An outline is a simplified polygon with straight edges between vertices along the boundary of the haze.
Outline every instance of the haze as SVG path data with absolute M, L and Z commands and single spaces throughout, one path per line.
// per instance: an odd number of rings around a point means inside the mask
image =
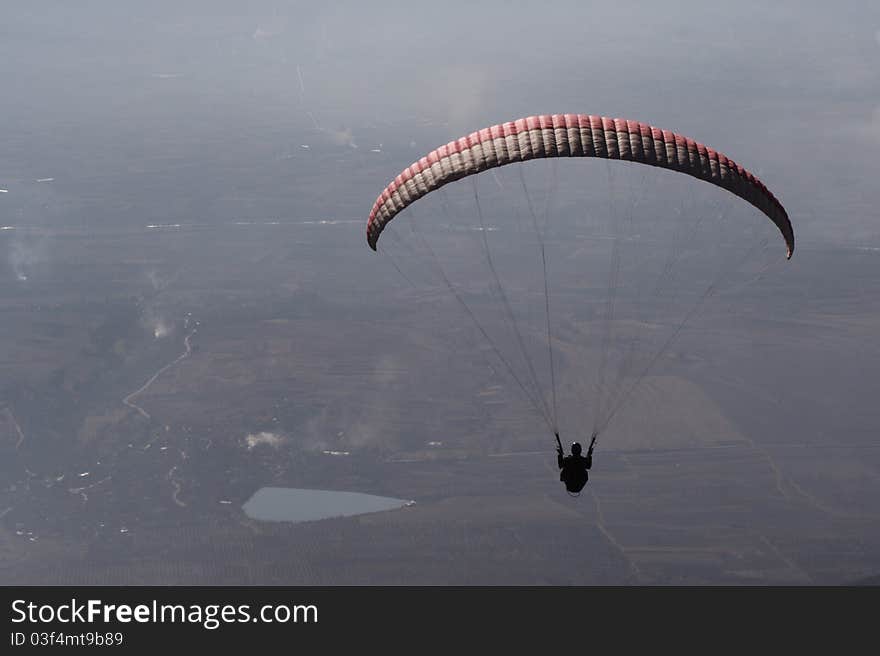
M 7 584 L 834 584 L 874 580 L 880 573 L 880 449 L 878 445 L 880 370 L 880 166 L 880 9 L 875 2 L 822 3 L 576 2 L 394 3 L 162 2 L 5 3 L 0 24 L 0 485 L 0 582 Z M 729 155 L 761 177 L 789 210 L 798 243 L 790 263 L 776 229 L 751 207 L 702 183 L 645 167 L 593 161 L 538 162 L 455 184 L 396 218 L 378 256 L 365 245 L 364 224 L 375 197 L 399 171 L 436 146 L 487 125 L 534 114 L 565 112 L 629 117 L 686 134 Z M 533 199 L 545 221 L 562 439 L 588 440 L 602 382 L 620 412 L 602 435 L 588 489 L 571 499 L 558 482 L 552 433 L 518 384 L 529 371 L 487 264 L 487 242 L 547 403 L 551 390 L 540 254 L 525 216 Z M 264 486 L 379 495 L 416 503 L 385 512 L 291 524 L 251 520 L 241 506 Z M 622 244 L 615 320 L 608 321 L 611 242 Z M 682 255 L 672 276 L 659 275 L 669 253 Z

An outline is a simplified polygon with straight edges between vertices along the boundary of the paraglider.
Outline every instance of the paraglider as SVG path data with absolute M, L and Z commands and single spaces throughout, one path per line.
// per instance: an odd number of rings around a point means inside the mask
M 575 441 L 571 446 L 571 454 L 566 456 L 562 447 L 558 432 L 556 436 L 557 444 L 557 463 L 560 470 L 560 481 L 564 483 L 567 491 L 573 495 L 578 495 L 583 489 L 589 479 L 588 471 L 592 468 L 592 457 L 597 435 L 593 434 L 586 458 L 582 454 L 582 445 Z
M 746 201 L 763 213 L 781 233 L 789 260 L 794 251 L 794 232 L 786 210 L 761 180 L 725 155 L 690 138 L 637 121 L 582 114 L 556 114 L 533 116 L 487 127 L 435 149 L 405 169 L 390 182 L 377 198 L 370 212 L 366 227 L 367 244 L 376 251 L 380 236 L 391 220 L 411 204 L 451 182 L 510 164 L 545 158 L 595 158 L 627 161 L 679 172 L 719 187 Z M 543 267 L 547 346 L 552 384 L 552 407 L 542 395 L 531 392 L 525 382 L 531 382 L 534 390 L 540 386 L 516 325 L 515 318 L 502 291 L 502 300 L 529 368 L 530 379 L 521 380 L 498 348 L 491 345 L 537 411 L 543 415 L 556 438 L 560 479 L 571 494 L 578 494 L 586 485 L 596 439 L 623 403 L 678 334 L 700 304 L 715 288 L 713 281 L 631 385 L 622 387 L 621 397 L 600 420 L 597 409 L 591 443 L 585 457 L 578 442 L 573 443 L 571 455 L 564 455 L 559 436 L 556 414 L 556 386 L 553 358 L 553 342 L 550 332 L 550 302 L 544 241 L 538 232 Z M 491 256 L 475 187 L 476 206 L 487 262 L 499 291 L 501 284 Z M 445 283 L 488 341 L 493 341 L 446 276 L 442 274 Z M 602 361 L 598 368 L 601 387 L 607 344 L 603 343 Z M 609 294 L 614 292 L 617 274 L 614 268 L 609 279 Z M 613 316 L 614 302 L 609 307 L 608 322 Z M 619 267 L 619 260 L 612 256 L 612 267 Z M 534 212 L 529 202 L 529 210 L 534 221 Z

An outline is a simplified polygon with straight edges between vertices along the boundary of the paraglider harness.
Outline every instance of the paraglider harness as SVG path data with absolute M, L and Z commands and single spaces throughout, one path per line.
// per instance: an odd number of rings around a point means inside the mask
M 565 457 L 559 434 L 555 434 L 557 444 L 558 462 L 560 469 L 560 481 L 565 482 L 566 489 L 570 496 L 578 497 L 589 479 L 588 470 L 592 464 L 592 454 L 598 434 L 594 432 L 586 457 L 573 454 Z M 577 461 L 583 461 L 582 466 L 572 466 L 581 463 Z

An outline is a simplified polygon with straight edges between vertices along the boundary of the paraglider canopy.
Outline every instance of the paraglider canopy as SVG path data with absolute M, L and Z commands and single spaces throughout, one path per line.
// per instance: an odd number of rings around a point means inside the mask
M 556 114 L 534 116 L 488 127 L 439 147 L 405 169 L 379 195 L 370 213 L 366 230 L 368 244 L 375 251 L 380 234 L 395 215 L 420 198 L 450 182 L 493 168 L 538 158 L 567 157 L 591 157 L 626 160 L 678 171 L 723 188 L 750 203 L 766 215 L 780 230 L 787 246 L 787 257 L 791 258 L 794 247 L 793 229 L 783 206 L 758 178 L 728 157 L 690 138 L 637 121 L 582 114 Z

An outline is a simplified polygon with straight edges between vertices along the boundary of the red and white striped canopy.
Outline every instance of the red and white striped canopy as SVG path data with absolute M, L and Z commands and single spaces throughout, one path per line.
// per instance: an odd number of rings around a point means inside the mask
M 759 179 L 726 156 L 687 137 L 637 121 L 581 114 L 536 115 L 486 128 L 438 148 L 405 169 L 379 195 L 370 213 L 367 225 L 367 242 L 375 250 L 380 233 L 391 219 L 413 202 L 448 183 L 492 168 L 538 158 L 561 157 L 594 157 L 626 160 L 678 171 L 721 187 L 747 201 L 766 215 L 780 230 L 787 246 L 787 257 L 791 257 L 794 247 L 793 229 L 783 206 Z

